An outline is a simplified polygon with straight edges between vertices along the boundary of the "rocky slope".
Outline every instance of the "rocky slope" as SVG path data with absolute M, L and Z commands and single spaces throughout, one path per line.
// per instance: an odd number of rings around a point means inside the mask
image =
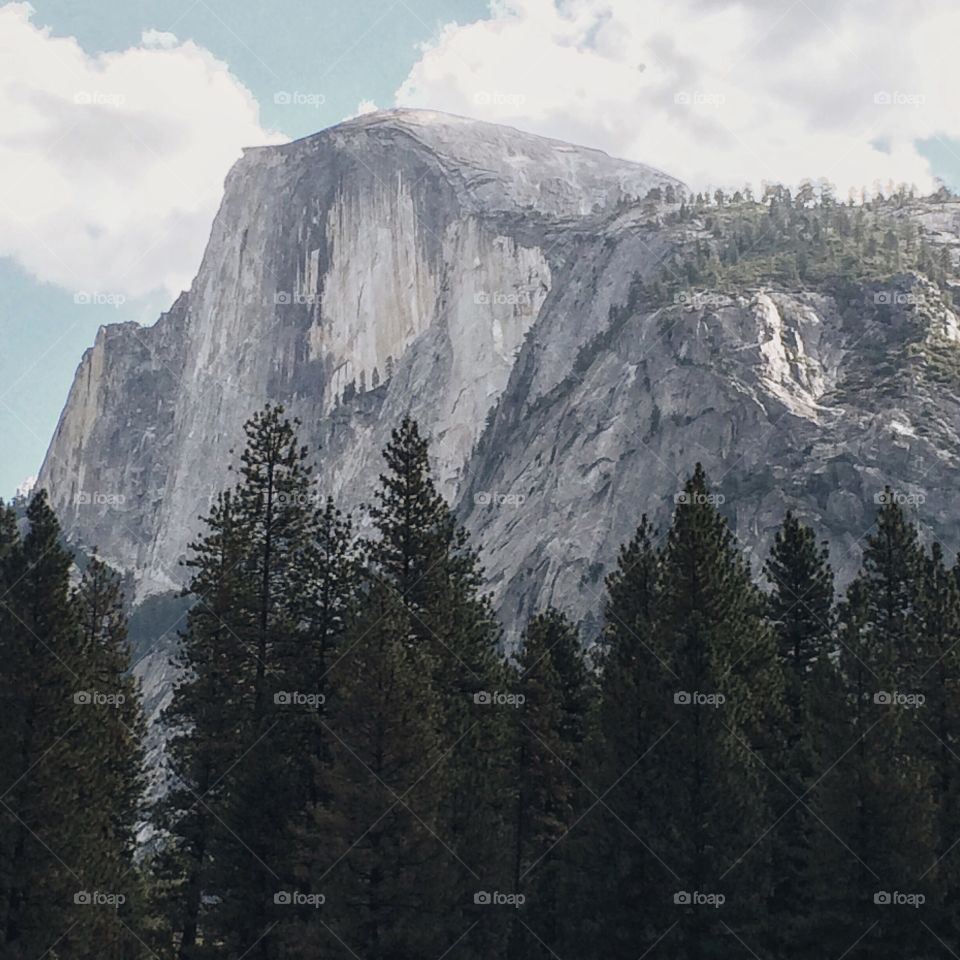
M 389 111 L 363 117 L 286 146 L 250 149 L 232 170 L 196 282 L 153 327 L 105 327 L 83 359 L 40 475 L 74 543 L 93 546 L 132 576 L 139 602 L 153 596 L 152 637 L 165 633 L 162 594 L 182 582 L 181 560 L 211 497 L 221 488 L 243 420 L 266 400 L 281 401 L 304 421 L 304 439 L 318 448 L 319 486 L 354 506 L 369 494 L 389 430 L 405 412 L 418 418 L 429 435 L 444 490 L 480 544 L 495 596 L 509 632 L 534 608 L 552 602 L 593 623 L 604 571 L 644 511 L 665 520 L 686 474 L 702 460 L 743 542 L 760 557 L 787 507 L 794 507 L 829 537 L 840 573 L 851 571 L 885 482 L 910 503 L 920 521 L 956 550 L 952 477 L 960 459 L 958 320 L 937 289 L 911 272 L 844 303 L 821 291 L 778 285 L 684 297 L 650 310 L 636 300 L 637 279 L 654 277 L 678 245 L 689 244 L 705 227 L 669 219 L 670 204 L 642 199 L 656 186 L 663 197 L 681 196 L 682 186 L 662 173 L 593 151 L 474 121 L 419 111 Z M 904 214 L 923 226 L 933 244 L 958 244 L 958 204 L 916 204 Z M 161 641 L 137 651 L 154 706 L 170 676 Z M 182 610 L 168 608 L 171 629 Z

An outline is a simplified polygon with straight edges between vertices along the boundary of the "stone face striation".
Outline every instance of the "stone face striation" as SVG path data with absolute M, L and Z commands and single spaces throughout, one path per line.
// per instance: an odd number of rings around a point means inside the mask
M 701 228 L 664 223 L 664 204 L 643 200 L 653 187 L 682 196 L 682 184 L 651 168 L 502 127 L 424 111 L 386 111 L 358 118 L 292 144 L 248 150 L 227 177 L 224 198 L 195 282 L 151 328 L 126 323 L 103 328 L 82 361 L 40 475 L 73 543 L 92 548 L 131 577 L 138 603 L 181 586 L 183 559 L 213 496 L 231 481 L 227 469 L 247 416 L 271 399 L 303 420 L 302 436 L 317 454 L 318 489 L 353 509 L 369 497 L 380 469 L 380 451 L 402 414 L 416 416 L 429 436 L 441 486 L 482 549 L 489 582 L 510 638 L 532 610 L 552 602 L 595 626 L 604 574 L 645 511 L 664 525 L 687 473 L 703 461 L 741 540 L 759 563 L 785 510 L 792 507 L 829 539 L 840 576 L 850 577 L 884 485 L 889 484 L 926 528 L 956 550 L 954 479 L 960 460 L 960 336 L 954 313 L 923 278 L 907 274 L 849 304 L 810 290 L 766 289 L 688 298 L 656 310 L 629 309 L 636 277 L 654 277 L 673 250 Z M 958 204 L 918 205 L 916 216 L 936 242 L 956 246 L 960 233 Z M 158 708 L 171 675 L 165 655 L 142 649 L 146 691 Z

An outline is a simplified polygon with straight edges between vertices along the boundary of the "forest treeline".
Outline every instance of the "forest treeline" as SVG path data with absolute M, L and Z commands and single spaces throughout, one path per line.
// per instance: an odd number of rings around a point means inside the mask
M 639 957 L 940 958 L 960 950 L 960 700 L 960 578 L 937 544 L 924 545 L 891 490 L 880 496 L 875 524 L 863 540 L 863 568 L 841 596 L 836 590 L 826 548 L 797 516 L 786 515 L 757 584 L 699 465 L 678 493 L 669 529 L 659 532 L 643 517 L 606 581 L 601 636 L 584 638 L 564 612 L 548 608 L 529 619 L 517 650 L 506 653 L 476 553 L 430 476 L 427 441 L 408 418 L 392 433 L 377 491 L 360 524 L 317 495 L 307 452 L 282 407 L 269 406 L 249 420 L 233 486 L 217 496 L 189 553 L 191 606 L 180 636 L 177 683 L 161 720 L 166 731 L 165 790 L 148 806 L 139 690 L 131 677 L 120 581 L 96 556 L 74 567 L 44 493 L 34 495 L 23 523 L 8 506 L 0 514 L 0 955 L 11 960 L 233 960 L 481 958 L 635 960 Z

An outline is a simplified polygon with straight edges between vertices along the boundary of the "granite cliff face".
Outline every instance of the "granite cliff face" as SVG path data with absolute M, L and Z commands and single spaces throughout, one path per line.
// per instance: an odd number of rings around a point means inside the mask
M 388 111 L 357 119 L 293 144 L 248 150 L 232 171 L 196 282 L 152 328 L 128 324 L 104 328 L 83 359 L 40 475 L 71 538 L 131 573 L 139 602 L 176 588 L 184 576 L 179 564 L 212 495 L 221 488 L 244 420 L 267 400 L 280 401 L 303 420 L 303 437 L 318 453 L 319 487 L 352 507 L 368 496 L 380 467 L 379 452 L 399 417 L 410 412 L 429 434 L 442 487 L 481 547 L 493 591 L 509 633 L 534 608 L 551 602 L 593 622 L 605 571 L 644 511 L 664 521 L 693 463 L 703 461 L 744 544 L 759 558 L 789 506 L 829 536 L 840 574 L 852 572 L 878 496 L 887 483 L 951 549 L 957 549 L 952 482 L 960 459 L 960 351 L 956 318 L 933 285 L 913 273 L 847 303 L 811 290 L 770 287 L 687 298 L 650 310 L 633 302 L 636 278 L 653 277 L 676 247 L 708 233 L 701 224 L 665 222 L 665 203 L 642 199 L 656 186 L 662 197 L 682 196 L 682 185 L 655 170 L 501 127 L 421 111 Z M 955 247 L 960 237 L 958 204 L 917 204 L 908 212 L 936 244 Z M 170 675 L 161 650 L 142 649 L 141 672 L 156 703 Z
M 250 149 L 232 170 L 195 283 L 151 329 L 128 324 L 103 328 L 83 360 L 40 475 L 73 540 L 97 546 L 108 560 L 134 573 L 139 597 L 177 586 L 181 576 L 178 564 L 213 493 L 223 485 L 225 468 L 245 417 L 269 399 L 283 402 L 304 420 L 306 439 L 324 442 L 321 475 L 326 488 L 354 500 L 365 491 L 390 424 L 409 409 L 434 437 L 438 467 L 448 493 L 454 497 L 488 412 L 506 386 L 517 352 L 571 252 L 579 224 L 670 179 L 654 170 L 500 127 L 427 112 L 392 111 L 362 118 L 286 146 Z

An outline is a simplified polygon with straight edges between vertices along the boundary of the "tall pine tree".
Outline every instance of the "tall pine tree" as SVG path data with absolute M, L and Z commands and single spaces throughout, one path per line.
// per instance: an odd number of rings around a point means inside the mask
M 850 957 L 890 958 L 921 953 L 928 936 L 916 911 L 884 900 L 888 894 L 929 896 L 931 879 L 924 874 L 935 859 L 929 765 L 918 746 L 925 738 L 916 695 L 922 691 L 923 675 L 921 601 L 922 554 L 915 530 L 888 491 L 873 533 L 868 537 L 861 571 L 840 608 L 840 664 L 844 696 L 834 711 L 834 754 L 825 758 L 825 769 L 817 785 L 817 805 L 824 828 L 818 835 L 816 875 L 821 888 L 820 935 L 830 942 L 850 944 Z
M 450 789 L 448 770 L 449 751 L 441 739 L 442 718 L 441 699 L 431 681 L 434 669 L 429 648 L 418 642 L 411 616 L 395 591 L 374 583 L 346 633 L 345 650 L 332 677 L 324 727 L 331 741 L 331 757 L 324 780 L 327 801 L 317 809 L 317 854 L 311 875 L 299 898 L 291 891 L 280 908 L 291 913 L 315 913 L 316 921 L 302 923 L 299 936 L 288 945 L 292 956 L 350 958 L 359 955 L 376 960 L 409 960 L 441 954 L 453 947 L 463 932 L 450 936 L 446 886 L 455 856 L 442 835 L 441 804 Z
M 476 695 L 501 688 L 506 678 L 498 650 L 499 633 L 488 598 L 481 594 L 482 574 L 477 555 L 434 483 L 429 463 L 427 442 L 412 419 L 404 418 L 383 453 L 388 470 L 382 475 L 370 514 L 378 535 L 368 546 L 371 574 L 403 600 L 417 642 L 423 645 L 434 667 L 432 679 L 441 701 L 443 741 L 451 752 L 449 767 L 451 786 L 443 798 L 442 834 L 456 856 L 448 892 L 447 915 L 451 930 L 459 933 L 476 924 L 462 948 L 484 954 L 497 949 L 498 925 L 490 922 L 490 912 L 476 914 L 471 899 L 480 874 L 488 887 L 505 882 L 509 874 L 505 855 L 507 830 L 505 729 L 502 711 L 477 710 Z
M 525 907 L 512 916 L 508 955 L 519 958 L 546 957 L 564 945 L 569 899 L 575 888 L 570 882 L 577 865 L 566 842 L 577 817 L 577 802 L 582 799 L 582 753 L 591 702 L 591 684 L 577 630 L 563 614 L 552 608 L 532 618 L 525 630 L 512 688 L 521 699 L 506 707 L 511 713 L 514 788 L 512 846 L 512 892 L 525 896 Z
M 817 544 L 814 531 L 789 512 L 776 536 L 764 571 L 772 589 L 767 604 L 784 680 L 784 705 L 771 759 L 775 776 L 770 784 L 772 869 L 769 930 L 771 948 L 783 955 L 807 956 L 820 950 L 820 940 L 811 921 L 815 899 L 812 854 L 816 833 L 821 829 L 811 809 L 810 793 L 821 770 L 820 759 L 826 747 L 819 735 L 823 688 L 832 675 L 834 587 L 826 546 Z

